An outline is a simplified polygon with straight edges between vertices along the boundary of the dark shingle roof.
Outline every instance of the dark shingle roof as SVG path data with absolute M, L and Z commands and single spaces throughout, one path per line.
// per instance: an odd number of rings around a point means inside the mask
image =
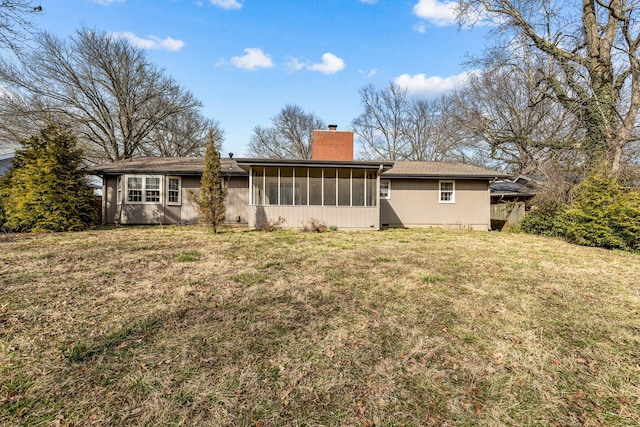
M 519 196 L 524 197 L 533 196 L 537 193 L 530 188 L 520 183 L 509 181 L 498 181 L 491 184 L 490 189 L 491 196 Z
M 386 178 L 451 178 L 490 179 L 506 177 L 506 175 L 487 169 L 467 164 L 450 162 L 433 162 L 399 161 L 395 162 L 379 161 L 334 162 L 307 160 L 257 159 L 238 159 L 245 169 L 239 166 L 235 159 L 221 159 L 222 174 L 229 175 L 247 176 L 247 165 L 262 165 L 285 166 L 305 165 L 321 167 L 337 167 L 341 166 L 364 167 L 377 167 L 381 165 L 386 169 L 392 166 L 391 168 L 383 172 L 382 176 Z M 127 173 L 152 174 L 201 175 L 204 165 L 204 158 L 176 158 L 142 157 L 115 162 L 94 167 L 92 171 L 99 175 L 114 175 Z
M 431 162 L 409 161 L 396 161 L 390 170 L 383 173 L 382 177 L 394 178 L 407 177 L 412 178 L 435 177 L 460 178 L 458 177 L 488 179 L 493 178 L 506 177 L 506 175 L 484 168 L 468 164 L 452 162 Z
M 150 174 L 156 173 L 182 175 L 201 175 L 204 168 L 204 158 L 170 157 L 143 157 L 124 160 L 97 166 L 91 170 L 98 175 L 113 175 L 127 173 Z M 223 175 L 241 175 L 246 176 L 247 172 L 240 168 L 234 159 L 221 159 L 221 167 Z

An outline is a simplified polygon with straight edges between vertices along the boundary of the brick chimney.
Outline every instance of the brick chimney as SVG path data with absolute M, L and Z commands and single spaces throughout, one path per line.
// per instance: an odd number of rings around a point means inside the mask
M 354 133 L 351 131 L 337 131 L 337 125 L 329 125 L 329 130 L 313 130 L 312 135 L 312 160 L 353 161 L 353 153 Z

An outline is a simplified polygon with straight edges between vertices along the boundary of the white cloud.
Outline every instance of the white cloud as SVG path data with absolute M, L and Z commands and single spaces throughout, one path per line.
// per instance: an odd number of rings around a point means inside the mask
M 210 0 L 210 3 L 215 6 L 220 7 L 224 9 L 238 9 L 242 8 L 242 3 L 241 3 L 236 0 Z
M 413 10 L 415 15 L 438 26 L 454 25 L 455 23 L 457 2 L 449 1 L 440 2 L 437 0 L 419 0 L 417 4 L 414 5 Z M 423 32 L 418 30 L 416 31 Z
M 419 22 L 419 23 L 413 26 L 414 31 L 423 34 L 426 32 L 427 26 L 425 22 Z
M 370 78 L 376 75 L 377 73 L 377 69 L 372 69 L 368 71 L 366 70 L 359 70 L 358 73 L 362 75 L 365 75 L 366 78 Z
M 285 65 L 288 70 L 293 71 L 298 71 L 305 68 L 306 65 L 297 58 L 293 57 L 289 57 L 289 61 Z
M 412 76 L 408 74 L 400 75 L 393 80 L 397 85 L 406 89 L 410 95 L 420 95 L 429 98 L 434 98 L 442 94 L 453 90 L 465 84 L 470 74 L 476 71 L 471 71 L 448 77 L 432 76 L 428 77 L 424 74 L 417 74 Z
M 308 70 L 321 72 L 325 74 L 333 74 L 345 68 L 345 63 L 342 59 L 331 53 L 324 53 L 321 58 L 323 63 L 308 65 L 307 68 Z
M 264 53 L 261 49 L 257 48 L 244 48 L 245 55 L 241 56 L 232 57 L 230 61 L 235 67 L 249 70 L 253 70 L 257 68 L 270 68 L 274 65 L 272 61 L 270 56 Z
M 117 38 L 123 38 L 128 40 L 133 46 L 144 49 L 150 49 L 172 51 L 177 51 L 183 48 L 185 45 L 184 41 L 175 39 L 171 37 L 167 37 L 163 39 L 151 35 L 146 38 L 140 37 L 131 32 L 115 32 L 110 34 Z
M 94 3 L 97 3 L 103 5 L 108 6 L 113 3 L 125 2 L 123 1 L 125 0 L 93 0 Z
M 377 0 L 360 0 L 361 3 L 370 4 L 376 4 L 377 2 Z

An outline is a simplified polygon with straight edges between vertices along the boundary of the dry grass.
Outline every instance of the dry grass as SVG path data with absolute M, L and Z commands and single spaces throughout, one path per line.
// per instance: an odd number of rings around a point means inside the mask
M 196 227 L 119 228 L 70 234 L 0 236 L 0 425 L 227 425 L 231 426 L 330 425 L 370 426 L 455 425 L 640 425 L 640 255 L 566 245 L 561 241 L 524 235 L 434 230 L 395 230 L 361 233 L 323 233 L 226 231 L 217 235 Z

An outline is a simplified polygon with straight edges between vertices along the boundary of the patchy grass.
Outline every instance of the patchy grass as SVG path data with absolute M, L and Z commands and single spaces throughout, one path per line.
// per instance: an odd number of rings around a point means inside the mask
M 437 230 L 394 230 L 360 233 L 325 233 L 226 231 L 217 235 L 198 227 L 124 228 L 68 234 L 0 236 L 0 425 L 216 425 L 241 426 L 320 425 L 382 426 L 387 425 L 640 425 L 640 255 L 574 246 L 556 240 L 527 235 Z

